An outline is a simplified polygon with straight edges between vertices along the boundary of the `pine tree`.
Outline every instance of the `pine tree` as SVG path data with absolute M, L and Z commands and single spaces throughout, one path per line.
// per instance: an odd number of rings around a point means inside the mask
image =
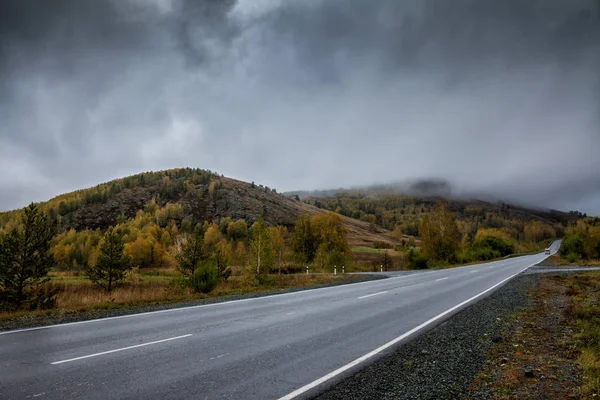
M 50 249 L 50 242 L 54 234 L 54 230 L 46 214 L 38 209 L 33 203 L 24 209 L 20 225 L 11 232 L 0 239 L 0 297 L 6 306 L 15 309 L 20 308 L 23 302 L 36 296 L 38 302 L 52 300 L 48 298 L 42 299 L 40 291 L 41 285 L 48 281 L 47 275 L 54 262 L 53 255 Z M 56 293 L 48 295 L 52 298 Z M 31 305 L 37 307 L 39 304 Z
M 127 271 L 131 266 L 131 262 L 128 256 L 124 252 L 124 246 L 123 235 L 112 227 L 110 227 L 105 234 L 100 245 L 100 250 L 96 264 L 88 268 L 88 276 L 95 286 L 99 287 L 108 292 L 121 285 Z
M 180 250 L 176 257 L 179 264 L 179 270 L 187 277 L 191 277 L 199 266 L 201 262 L 207 259 L 209 254 L 205 251 L 204 240 L 204 231 L 201 226 L 197 225 L 193 234 L 188 236 L 182 245 Z

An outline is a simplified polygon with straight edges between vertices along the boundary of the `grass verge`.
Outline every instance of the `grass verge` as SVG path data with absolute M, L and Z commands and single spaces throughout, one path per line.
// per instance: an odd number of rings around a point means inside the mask
M 574 274 L 544 275 L 540 277 L 540 285 L 528 292 L 533 302 L 531 307 L 513 316 L 509 330 L 503 337 L 511 338 L 495 344 L 489 353 L 484 367 L 473 384 L 469 399 L 489 398 L 498 399 L 562 399 L 566 398 L 589 399 L 600 399 L 600 272 L 590 272 Z

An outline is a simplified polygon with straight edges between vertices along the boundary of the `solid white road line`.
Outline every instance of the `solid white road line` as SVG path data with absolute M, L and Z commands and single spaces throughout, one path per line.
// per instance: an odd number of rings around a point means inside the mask
M 344 372 L 369 359 L 387 349 L 406 338 L 416 333 L 431 324 L 467 304 L 489 292 L 518 275 L 537 263 L 534 263 L 474 296 L 452 307 L 412 329 L 387 343 L 372 351 L 339 368 L 320 378 L 282 397 L 277 400 L 291 400 Z
M 381 291 L 383 292 L 379 292 L 363 296 L 359 297 L 358 298 L 358 299 L 362 299 L 383 294 L 388 293 L 388 291 Z
M 448 279 L 448 277 L 443 277 L 445 278 L 436 279 L 436 283 L 438 281 L 442 281 Z
M 287 296 L 299 295 L 316 291 L 331 290 L 350 287 L 367 284 L 376 284 L 388 282 L 391 280 L 406 278 L 406 276 L 397 276 L 385 279 L 377 280 L 373 280 L 327 287 L 301 290 L 293 292 L 278 294 L 268 295 L 260 297 L 233 300 L 193 306 L 182 307 L 124 315 L 87 320 L 58 324 L 21 329 L 5 331 L 0 332 L 0 336 L 5 335 L 40 330 L 65 327 L 75 325 L 100 322 L 121 319 L 145 316 L 163 313 L 176 312 L 197 309 L 220 306 L 236 303 L 258 301 L 273 298 L 277 298 Z
M 136 348 L 147 346 L 151 345 L 184 338 L 192 336 L 192 334 L 187 334 L 181 336 L 145 343 L 112 350 L 78 357 L 59 361 L 53 362 L 50 364 L 55 365 L 71 362 L 79 360 L 113 353 Z

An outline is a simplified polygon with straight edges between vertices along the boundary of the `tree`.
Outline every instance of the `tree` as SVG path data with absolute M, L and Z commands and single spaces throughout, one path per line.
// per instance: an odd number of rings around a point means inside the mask
M 217 275 L 220 280 L 224 281 L 228 279 L 231 274 L 231 270 L 229 264 L 232 258 L 232 245 L 225 240 L 221 240 L 216 246 L 212 257 L 217 268 Z
M 455 215 L 450 212 L 446 203 L 440 202 L 431 213 L 423 216 L 420 225 L 420 229 L 423 252 L 433 261 L 449 261 L 454 257 L 459 247 L 460 239 L 460 233 L 457 226 Z
M 291 247 L 293 252 L 301 258 L 301 261 L 311 263 L 315 258 L 318 246 L 318 239 L 313 230 L 311 223 L 311 219 L 308 214 L 301 214 L 296 222 L 294 230 L 291 236 Z
M 250 245 L 250 252 L 249 261 L 256 278 L 260 281 L 264 275 L 268 274 L 268 272 L 274 261 L 273 254 L 274 254 L 272 242 L 270 237 L 270 233 L 265 224 L 263 217 L 261 215 L 252 226 L 251 231 L 252 237 Z
M 191 277 L 199 266 L 200 262 L 205 260 L 209 257 L 204 248 L 204 234 L 203 230 L 200 226 L 196 226 L 193 234 L 185 236 L 180 244 L 180 248 L 176 255 L 176 258 L 179 264 L 179 269 L 187 278 Z
M 100 251 L 95 265 L 88 268 L 88 276 L 95 286 L 101 288 L 110 293 L 116 287 L 121 286 L 127 270 L 131 268 L 131 261 L 129 256 L 124 253 L 124 245 L 123 234 L 111 226 L 106 232 L 100 244 Z
M 281 273 L 281 268 L 284 260 L 285 246 L 284 234 L 285 228 L 282 226 L 278 226 L 274 227 L 270 227 L 268 228 L 271 241 L 273 245 L 274 256 L 277 261 L 278 269 L 280 275 Z
M 311 225 L 313 228 L 315 237 L 317 238 L 318 248 L 317 252 L 320 256 L 319 258 L 327 263 L 336 265 L 341 263 L 345 263 L 350 251 L 347 242 L 347 230 L 342 217 L 338 214 L 331 212 L 314 216 L 311 220 Z
M 219 279 L 217 269 L 213 260 L 204 260 L 200 262 L 198 267 L 190 277 L 189 280 L 191 286 L 194 291 L 198 293 L 208 293 L 215 289 L 218 284 Z
M 36 297 L 39 302 L 52 302 L 56 292 L 48 294 L 47 298 L 41 298 L 42 285 L 50 279 L 46 276 L 55 262 L 50 247 L 54 231 L 45 213 L 32 203 L 24 209 L 20 224 L 0 240 L 0 297 L 7 306 L 14 309 L 19 309 L 24 301 Z M 42 304 L 31 304 L 35 309 Z

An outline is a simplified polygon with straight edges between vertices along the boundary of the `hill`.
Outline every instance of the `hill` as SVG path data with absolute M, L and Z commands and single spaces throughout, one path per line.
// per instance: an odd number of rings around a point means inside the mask
M 584 216 L 578 212 L 565 212 L 547 209 L 526 207 L 502 202 L 492 202 L 464 196 L 460 197 L 453 194 L 449 185 L 436 181 L 424 181 L 402 186 L 394 185 L 380 185 L 354 189 L 343 189 L 308 192 L 294 192 L 286 193 L 289 197 L 297 198 L 320 209 L 334 211 L 341 214 L 393 232 L 394 237 L 401 240 L 408 235 L 418 237 L 420 223 L 422 215 L 429 213 L 440 200 L 447 201 L 451 211 L 456 214 L 463 239 L 467 242 L 472 241 L 478 231 L 496 229 L 517 242 L 537 243 L 552 237 L 562 236 L 566 227 Z
M 325 210 L 277 193 L 274 189 L 221 176 L 211 171 L 186 168 L 154 172 L 147 172 L 101 184 L 94 187 L 61 195 L 39 205 L 58 221 L 59 231 L 94 229 L 105 229 L 119 222 L 133 218 L 153 200 L 159 208 L 169 204 L 181 206 L 174 219 L 179 226 L 185 218 L 193 224 L 206 222 L 218 224 L 228 218 L 234 220 L 243 219 L 250 225 L 262 214 L 268 225 L 282 225 L 291 229 L 299 216 L 304 213 L 311 215 L 325 212 Z M 344 220 L 349 232 L 348 240 L 350 245 L 369 245 L 373 242 L 380 241 L 392 244 L 397 243 L 389 231 L 378 227 L 372 230 L 367 222 L 357 220 L 346 216 Z M 19 210 L 0 213 L 0 229 L 9 227 L 19 214 Z

